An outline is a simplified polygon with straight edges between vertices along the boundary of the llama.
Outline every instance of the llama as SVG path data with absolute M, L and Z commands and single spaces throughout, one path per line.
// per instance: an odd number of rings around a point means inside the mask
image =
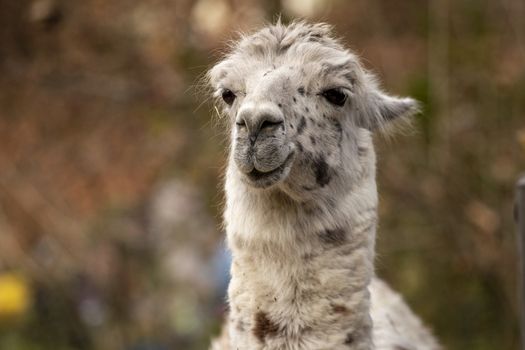
M 364 69 L 355 55 L 342 47 L 327 25 L 295 22 L 286 26 L 278 22 L 241 39 L 227 56 L 209 71 L 208 77 L 218 99 L 222 100 L 223 112 L 231 130 L 231 144 L 225 182 L 226 202 L 224 217 L 228 245 L 232 253 L 231 281 L 228 290 L 229 316 L 221 337 L 212 343 L 212 350 L 239 350 L 266 349 L 439 350 L 437 342 L 395 292 L 374 276 L 374 250 L 378 200 L 375 177 L 375 155 L 371 133 L 385 128 L 390 121 L 410 116 L 418 110 L 417 102 L 409 98 L 391 97 L 380 91 L 372 75 Z

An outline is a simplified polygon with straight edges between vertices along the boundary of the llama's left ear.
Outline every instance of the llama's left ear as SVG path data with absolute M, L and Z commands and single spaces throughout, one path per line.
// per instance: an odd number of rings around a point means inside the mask
M 390 96 L 378 90 L 374 90 L 368 94 L 366 101 L 367 105 L 361 107 L 360 126 L 372 130 L 381 129 L 388 124 L 393 121 L 407 118 L 419 112 L 420 108 L 419 103 L 415 100 L 411 98 L 403 98 Z

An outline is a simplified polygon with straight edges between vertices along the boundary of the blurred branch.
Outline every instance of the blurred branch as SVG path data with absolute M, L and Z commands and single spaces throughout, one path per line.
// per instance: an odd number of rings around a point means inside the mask
M 525 350 L 525 261 L 524 257 L 525 251 L 525 176 L 522 176 L 518 181 L 516 185 L 516 218 L 518 229 L 518 237 L 519 265 L 519 292 L 521 311 L 520 315 L 521 323 L 521 349 Z

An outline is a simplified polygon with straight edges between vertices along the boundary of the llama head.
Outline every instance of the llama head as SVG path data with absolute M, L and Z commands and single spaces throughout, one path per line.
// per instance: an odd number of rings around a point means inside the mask
M 231 147 L 230 166 L 240 181 L 249 186 L 261 190 L 278 189 L 297 199 L 312 198 L 321 191 L 338 191 L 342 185 L 355 183 L 366 174 L 373 173 L 375 158 L 370 133 L 382 129 L 392 120 L 408 116 L 417 111 L 417 102 L 411 99 L 388 96 L 379 89 L 372 75 L 364 69 L 355 55 L 342 47 L 340 43 L 331 36 L 329 26 L 322 24 L 307 24 L 303 22 L 296 22 L 286 26 L 278 24 L 270 26 L 240 40 L 226 57 L 209 71 L 208 76 L 216 95 L 222 104 L 231 130 Z

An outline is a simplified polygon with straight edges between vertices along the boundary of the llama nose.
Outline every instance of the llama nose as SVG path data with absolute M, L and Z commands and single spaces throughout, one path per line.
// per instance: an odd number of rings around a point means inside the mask
M 283 125 L 284 120 L 281 114 L 275 113 L 270 113 L 267 111 L 263 111 L 258 113 L 253 111 L 243 110 L 238 116 L 236 123 L 238 128 L 246 128 L 248 133 L 248 137 L 252 145 L 256 142 L 258 135 L 264 130 L 271 130 L 276 129 Z

